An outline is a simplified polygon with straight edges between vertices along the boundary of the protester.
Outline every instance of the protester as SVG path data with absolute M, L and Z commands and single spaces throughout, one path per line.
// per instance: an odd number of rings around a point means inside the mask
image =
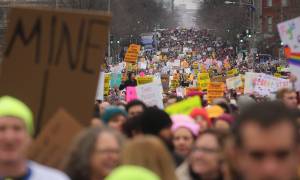
M 202 132 L 196 140 L 193 149 L 186 162 L 181 165 L 181 166 L 177 168 L 176 173 L 180 180 L 194 180 L 198 179 L 209 180 L 219 180 L 224 179 L 223 174 L 223 169 L 225 165 L 223 154 L 222 152 L 224 147 L 224 138 L 221 134 L 216 131 L 212 130 L 208 130 L 203 132 Z
M 234 126 L 233 133 L 235 141 L 234 154 L 234 161 L 239 172 L 243 179 L 289 179 L 298 179 L 297 174 L 297 170 L 299 166 L 299 160 L 300 156 L 298 127 L 295 114 L 283 104 L 279 102 L 262 102 L 264 103 L 254 104 L 249 107 L 238 116 Z
M 213 123 L 213 127 L 218 130 L 222 131 L 229 132 L 231 127 L 234 122 L 234 117 L 232 115 L 224 113 L 225 114 L 223 114 L 215 119 Z
M 177 166 L 179 166 L 185 159 L 189 154 L 190 153 L 195 139 L 198 135 L 199 134 L 200 126 L 190 117 L 186 115 L 175 115 L 171 117 L 171 118 L 173 122 L 172 128 L 173 136 L 174 154 L 176 165 Z
M 146 106 L 142 101 L 138 100 L 132 100 L 134 101 L 130 101 L 126 106 L 127 107 L 125 107 L 128 114 L 128 118 L 133 118 L 131 117 L 136 116 L 142 114 L 146 108 Z
M 122 154 L 122 165 L 131 165 L 140 166 L 148 169 L 152 171 L 158 175 L 162 180 L 176 180 L 175 169 L 171 156 L 169 152 L 161 140 L 154 136 L 141 136 L 135 138 L 127 143 L 124 148 Z
M 158 136 L 168 147 L 171 152 L 173 148 L 172 141 L 172 130 L 171 132 L 172 121 L 168 114 L 165 112 L 157 108 L 153 107 L 148 107 L 145 111 L 140 117 L 141 133 L 144 134 L 148 134 Z
M 284 103 L 287 107 L 292 108 L 297 108 L 298 104 L 297 93 L 293 90 L 288 89 L 284 88 L 284 89 L 279 90 L 276 95 L 276 98 Z
M 115 168 L 119 165 L 120 161 L 120 155 L 123 142 L 123 138 L 118 133 L 111 129 L 101 128 L 89 128 L 83 132 L 76 138 L 72 147 L 70 153 L 66 159 L 65 172 L 69 175 L 72 180 L 90 180 L 103 179 Z
M 124 83 L 120 85 L 119 90 L 127 89 L 125 88 L 130 86 L 133 87 L 137 86 L 137 82 L 135 78 L 135 74 L 133 72 L 129 72 L 128 74 L 128 78 Z
M 104 113 L 101 118 L 103 121 L 107 126 L 112 128 L 121 132 L 122 130 L 123 124 L 126 122 L 127 114 L 124 110 L 118 107 L 114 106 L 107 107 Z
M 207 129 L 212 127 L 211 119 L 210 119 L 208 114 L 206 110 L 207 109 L 197 107 L 195 108 L 191 111 L 190 115 L 196 122 L 197 123 L 200 125 L 201 129 L 201 131 L 203 131 Z
M 57 170 L 44 166 L 33 161 L 28 160 L 26 157 L 27 153 L 29 150 L 32 140 L 32 136 L 34 133 L 34 128 L 33 115 L 29 107 L 19 100 L 13 97 L 7 96 L 2 96 L 0 99 L 0 179 L 15 179 L 38 180 L 68 180 L 69 178 L 63 173 Z

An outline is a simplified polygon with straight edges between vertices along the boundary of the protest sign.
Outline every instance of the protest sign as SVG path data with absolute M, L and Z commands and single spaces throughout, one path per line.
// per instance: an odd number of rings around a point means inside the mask
M 153 76 L 146 76 L 142 77 L 138 76 L 140 77 L 136 77 L 137 83 L 137 85 L 141 85 L 153 82 Z
M 245 75 L 244 91 L 244 94 L 253 94 L 254 92 L 254 91 L 255 83 L 254 85 L 255 80 L 259 75 L 259 73 L 246 72 Z
M 133 64 L 137 63 L 138 57 L 140 52 L 141 46 L 136 44 L 130 44 L 130 45 L 125 55 L 124 61 L 129 63 L 133 63 Z
M 237 76 L 235 77 L 234 77 L 226 79 L 226 83 L 227 89 L 236 89 L 243 86 L 243 84 L 241 76 Z
M 130 87 L 130 86 L 126 88 L 126 102 L 129 102 L 133 100 L 137 99 L 136 87 Z
M 24 7 L 15 7 L 10 9 L 10 13 L 8 17 L 9 23 L 5 38 L 7 44 L 4 54 L 4 59 L 1 65 L 0 85 L 1 83 L 0 96 L 9 95 L 14 96 L 20 99 L 30 106 L 34 113 L 36 126 L 37 130 L 49 120 L 53 113 L 57 111 L 58 107 L 63 107 L 79 121 L 87 125 L 92 114 L 96 92 L 97 82 L 100 70 L 100 65 L 104 59 L 104 53 L 108 35 L 110 15 L 93 11 L 47 9 L 43 9 Z
M 213 99 L 217 98 L 222 97 L 224 96 L 225 88 L 225 84 L 222 82 L 211 82 L 208 84 L 207 91 L 207 99 L 210 104 L 213 100 Z
M 69 152 L 69 149 L 74 138 L 83 128 L 79 121 L 73 117 L 67 112 L 63 109 L 58 109 L 58 111 L 49 119 L 47 124 L 43 130 L 33 142 L 30 148 L 28 155 L 30 159 L 45 165 L 55 168 L 59 169 L 63 169 L 64 161 L 62 161 L 66 156 Z
M 268 96 L 277 91 L 283 88 L 290 88 L 291 86 L 289 80 L 280 78 L 277 78 L 273 76 L 261 73 L 261 74 L 258 75 L 254 81 L 254 93 L 256 93 L 262 96 Z
M 274 73 L 274 77 L 281 78 L 283 76 L 279 73 Z
M 179 80 L 177 79 L 172 79 L 171 82 L 170 89 L 173 90 L 175 90 L 178 86 L 179 88 Z
M 237 73 L 238 75 L 238 71 L 235 67 L 234 69 L 232 69 L 228 71 L 227 72 L 227 77 L 232 77 L 236 75 Z
M 208 73 L 199 73 L 198 76 L 198 87 L 202 88 L 200 89 L 203 90 L 207 90 L 208 83 L 210 82 L 210 78 Z
M 110 74 L 105 74 L 104 83 L 104 96 L 108 96 L 109 95 L 110 85 L 110 77 L 111 79 Z
M 156 83 L 150 83 L 142 85 L 136 87 L 136 90 L 137 98 L 141 100 L 148 106 L 156 106 L 161 109 L 165 108 L 164 107 L 163 102 L 162 90 L 161 92 L 162 87 Z
M 283 44 L 287 45 L 291 48 L 292 52 L 300 53 L 300 17 L 298 17 L 293 19 L 280 23 L 277 25 L 280 37 Z
M 165 110 L 169 115 L 180 114 L 184 114 L 189 115 L 193 108 L 197 107 L 201 107 L 201 101 L 199 96 L 196 96 L 189 98 L 185 100 L 179 102 L 171 105 L 166 108 Z
M 119 87 L 122 81 L 122 74 L 120 73 L 111 73 L 110 83 L 110 87 L 112 88 Z

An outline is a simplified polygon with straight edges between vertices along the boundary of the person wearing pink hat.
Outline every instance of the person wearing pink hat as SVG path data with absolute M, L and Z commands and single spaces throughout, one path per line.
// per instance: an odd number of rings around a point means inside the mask
M 192 148 L 195 139 L 198 135 L 200 130 L 200 127 L 190 116 L 186 115 L 173 115 L 171 118 L 173 122 L 172 129 L 173 134 L 174 156 L 175 161 L 178 166 L 182 163 L 189 154 Z
M 201 129 L 201 131 L 203 131 L 211 127 L 212 126 L 211 122 L 211 118 L 210 120 L 208 113 L 204 108 L 197 107 L 195 108 L 194 108 L 190 114 L 190 116 L 194 119 L 196 123 L 200 125 Z

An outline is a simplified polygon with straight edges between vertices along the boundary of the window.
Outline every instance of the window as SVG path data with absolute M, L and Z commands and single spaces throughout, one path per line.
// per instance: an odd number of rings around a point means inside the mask
M 282 7 L 287 7 L 288 5 L 288 0 L 281 0 L 281 3 Z
M 269 16 L 267 18 L 267 29 L 269 33 L 272 33 L 273 31 L 273 17 Z
M 267 0 L 267 7 L 272 7 L 272 1 L 274 0 Z

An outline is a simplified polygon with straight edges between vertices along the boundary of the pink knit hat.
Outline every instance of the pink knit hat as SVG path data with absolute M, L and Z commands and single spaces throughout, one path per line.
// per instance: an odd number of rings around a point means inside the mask
M 200 129 L 200 127 L 190 116 L 186 115 L 172 115 L 171 118 L 173 122 L 172 128 L 172 132 L 174 132 L 178 129 L 183 127 L 191 131 L 194 136 L 198 136 Z

